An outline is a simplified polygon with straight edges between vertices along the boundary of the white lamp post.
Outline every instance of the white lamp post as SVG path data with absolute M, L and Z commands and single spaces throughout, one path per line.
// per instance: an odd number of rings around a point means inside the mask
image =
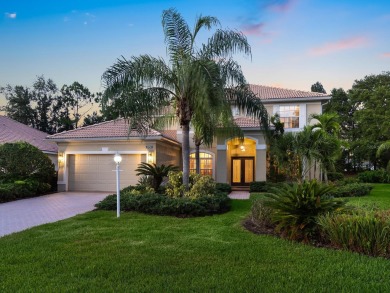
M 117 216 L 119 219 L 120 215 L 120 183 L 119 166 L 122 160 L 122 158 L 118 152 L 117 152 L 114 157 L 114 160 L 116 164 L 116 175 L 117 199 Z

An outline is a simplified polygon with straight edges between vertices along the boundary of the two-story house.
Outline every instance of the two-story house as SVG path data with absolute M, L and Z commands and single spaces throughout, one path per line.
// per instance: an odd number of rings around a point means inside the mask
M 180 128 L 161 131 L 150 129 L 147 135 L 141 134 L 134 130 L 129 131 L 129 126 L 123 118 L 113 121 L 105 122 L 64 132 L 49 136 L 48 140 L 57 142 L 58 148 L 58 160 L 59 164 L 58 183 L 58 191 L 114 191 L 116 184 L 114 155 L 119 152 L 123 159 L 120 166 L 121 172 L 121 187 L 136 184 L 138 180 L 135 170 L 140 162 L 181 165 L 181 145 L 182 133 Z M 241 127 L 244 133 L 244 140 L 216 138 L 214 144 L 210 147 L 201 146 L 200 157 L 200 167 L 201 173 L 210 175 L 218 182 L 228 183 L 234 186 L 244 186 L 253 181 L 266 181 L 266 155 L 267 147 L 264 135 L 260 128 L 259 122 L 254 120 L 238 110 L 233 108 L 236 123 Z M 310 114 L 322 114 L 322 105 L 332 97 L 324 94 L 256 85 L 251 85 L 252 91 L 259 97 L 266 108 L 270 116 L 277 113 L 284 124 L 285 131 L 298 131 L 308 124 Z M 195 171 L 195 145 L 191 142 L 190 169 Z

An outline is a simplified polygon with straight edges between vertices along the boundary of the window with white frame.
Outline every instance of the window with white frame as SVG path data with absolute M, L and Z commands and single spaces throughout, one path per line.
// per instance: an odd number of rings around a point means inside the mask
M 204 175 L 208 175 L 212 176 L 213 174 L 213 159 L 211 154 L 203 152 L 199 152 L 200 160 L 200 174 Z M 196 173 L 196 162 L 195 153 L 191 153 L 193 154 L 190 154 L 190 172 L 192 173 Z
M 291 128 L 299 128 L 299 124 L 300 108 L 298 105 L 289 105 L 287 106 L 279 106 L 279 110 L 280 122 L 284 124 L 284 129 Z

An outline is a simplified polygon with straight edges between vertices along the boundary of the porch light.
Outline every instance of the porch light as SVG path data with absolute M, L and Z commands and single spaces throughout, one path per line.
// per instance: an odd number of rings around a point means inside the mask
M 150 152 L 148 154 L 148 163 L 151 163 L 149 164 L 153 163 L 153 154 L 154 153 Z
M 116 164 L 116 180 L 117 198 L 117 218 L 121 217 L 120 216 L 120 179 L 119 166 L 122 160 L 122 159 L 121 155 L 117 152 L 114 157 L 114 160 Z
M 58 156 L 58 164 L 59 168 L 61 166 L 63 166 L 65 160 L 64 155 L 64 153 L 59 153 Z
M 245 147 L 246 146 L 242 145 L 241 144 L 240 149 L 242 152 L 245 152 Z

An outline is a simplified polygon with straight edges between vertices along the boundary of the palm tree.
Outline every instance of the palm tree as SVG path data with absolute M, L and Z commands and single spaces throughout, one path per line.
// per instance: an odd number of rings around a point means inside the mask
M 158 166 L 155 164 L 150 164 L 143 162 L 141 162 L 135 171 L 139 173 L 136 174 L 137 176 L 141 175 L 150 176 L 152 177 L 152 186 L 156 193 L 157 192 L 162 182 L 164 177 L 168 176 L 169 171 L 177 171 L 178 167 L 171 165 L 167 165 L 161 164 L 163 165 Z
M 134 56 L 129 59 L 121 58 L 104 73 L 102 79 L 106 89 L 102 100 L 103 108 L 117 105 L 121 116 L 129 119 L 132 126 L 146 131 L 156 116 L 165 115 L 171 108 L 183 132 L 182 151 L 183 173 L 183 183 L 188 189 L 189 179 L 189 138 L 190 124 L 194 116 L 200 116 L 208 110 L 217 108 L 228 101 L 236 104 L 242 108 L 248 108 L 251 115 L 261 119 L 263 127 L 267 125 L 267 112 L 260 101 L 249 89 L 240 67 L 232 58 L 233 53 L 242 52 L 246 55 L 251 55 L 251 49 L 245 36 L 237 31 L 216 29 L 212 36 L 204 43 L 200 45 L 196 43 L 198 33 L 203 29 L 209 30 L 219 25 L 218 18 L 207 16 L 199 16 L 192 31 L 180 14 L 174 9 L 164 10 L 162 16 L 162 23 L 168 55 L 168 62 L 161 58 L 156 58 L 148 55 Z

